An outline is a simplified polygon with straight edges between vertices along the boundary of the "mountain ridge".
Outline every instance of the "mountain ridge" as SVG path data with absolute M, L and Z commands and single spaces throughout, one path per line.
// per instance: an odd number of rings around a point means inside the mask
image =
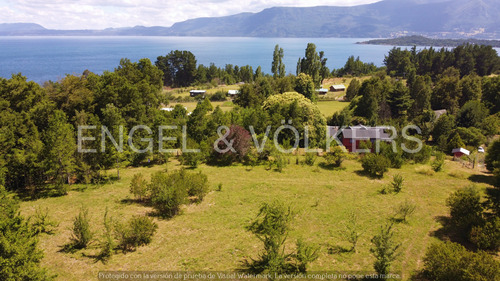
M 245 37 L 347 37 L 370 38 L 389 38 L 407 35 L 421 35 L 437 38 L 465 38 L 472 37 L 484 39 L 500 38 L 500 20 L 497 15 L 500 14 L 500 9 L 494 0 L 385 0 L 376 3 L 353 6 L 279 7 L 268 8 L 256 13 L 247 12 L 221 17 L 207 17 L 191 19 L 176 23 L 169 27 L 157 26 L 147 27 L 141 26 L 117 28 L 108 28 L 101 30 L 60 30 L 46 29 L 36 24 L 10 24 L 0 24 L 0 35 L 50 35 L 115 36 L 133 35 L 138 36 L 198 36 Z

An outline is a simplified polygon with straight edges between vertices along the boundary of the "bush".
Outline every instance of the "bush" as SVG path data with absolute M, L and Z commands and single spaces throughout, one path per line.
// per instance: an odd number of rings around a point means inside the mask
M 156 223 L 154 223 L 152 219 L 146 216 L 135 216 L 130 219 L 126 225 L 117 224 L 116 229 L 116 234 L 118 238 L 119 242 L 118 246 L 124 251 L 128 251 L 133 250 L 137 247 L 149 244 L 152 240 L 152 238 L 158 227 Z
M 77 249 L 81 249 L 85 248 L 89 245 L 93 238 L 93 233 L 90 228 L 90 225 L 88 215 L 88 209 L 82 209 L 79 213 L 74 219 L 72 231 L 72 235 L 71 239 L 73 248 Z
M 459 190 L 450 195 L 445 204 L 450 208 L 451 223 L 456 227 L 462 231 L 464 231 L 468 234 L 472 227 L 479 225 L 483 222 L 482 215 L 483 209 L 482 205 L 480 201 L 480 196 L 478 191 L 474 186 L 470 186 Z
M 407 222 L 407 218 L 413 214 L 415 212 L 416 208 L 416 204 L 410 201 L 406 200 L 398 206 L 395 210 L 395 214 L 393 218 L 393 219 L 399 222 Z
M 244 263 L 250 273 L 259 274 L 265 271 L 273 276 L 276 274 L 305 273 L 307 269 L 307 265 L 318 258 L 319 254 L 319 247 L 307 244 L 300 240 L 297 241 L 297 249 L 296 253 L 286 254 L 285 244 L 290 230 L 290 225 L 293 218 L 294 214 L 290 207 L 285 205 L 278 201 L 269 204 L 265 203 L 261 207 L 257 217 L 245 228 L 254 234 L 264 245 L 264 249 L 259 258 L 250 262 L 245 259 Z
M 488 148 L 487 151 L 485 158 L 485 163 L 488 170 L 493 172 L 497 169 L 500 169 L 500 139 L 491 143 Z
M 172 217 L 176 215 L 180 212 L 180 206 L 187 202 L 187 186 L 185 186 L 185 182 L 178 182 L 179 177 L 178 173 L 169 175 L 159 172 L 154 174 L 153 174 L 150 185 L 151 195 L 151 200 L 153 207 L 157 210 L 160 215 L 167 217 Z
M 398 174 L 394 176 L 393 177 L 393 181 L 391 182 L 392 190 L 397 193 L 398 193 L 402 190 L 404 182 L 404 177 Z
M 229 165 L 235 162 L 243 162 L 246 156 L 249 152 L 251 148 L 251 142 L 252 138 L 250 133 L 244 128 L 240 126 L 236 125 L 231 125 L 227 137 L 225 137 L 225 141 L 232 144 L 229 148 L 232 147 L 232 150 L 227 148 L 229 147 L 222 139 L 217 143 L 218 151 L 214 148 L 212 152 L 212 160 L 218 164 Z M 226 151 L 221 153 L 220 151 Z
M 151 191 L 151 202 L 160 215 L 167 217 L 172 217 L 180 212 L 180 206 L 185 203 L 186 203 L 189 195 L 193 201 L 198 202 L 202 201 L 204 197 L 208 192 L 208 180 L 207 176 L 201 173 L 188 172 L 184 170 L 178 170 L 171 173 L 167 174 L 161 172 L 153 174 L 150 186 L 149 187 Z
M 134 175 L 130 185 L 130 191 L 138 200 L 142 201 L 148 195 L 147 192 L 148 190 L 146 181 L 141 173 Z
M 208 180 L 207 175 L 200 173 L 202 172 L 196 173 L 190 173 L 184 172 L 180 174 L 182 175 L 181 179 L 188 182 L 188 188 L 187 190 L 188 196 L 194 197 L 194 201 L 197 202 L 201 202 L 204 198 L 205 196 L 208 192 Z
M 365 172 L 366 172 L 371 176 L 375 177 L 378 176 L 383 177 L 384 173 L 387 172 L 391 164 L 389 160 L 384 156 L 383 155 L 371 154 L 366 154 L 362 159 L 362 166 Z
M 431 167 L 427 166 L 420 166 L 415 168 L 416 173 L 429 176 L 433 176 L 435 173 L 433 169 Z
M 29 219 L 33 219 L 32 220 L 31 226 L 35 234 L 44 233 L 49 234 L 53 234 L 55 229 L 58 225 L 58 224 L 49 217 L 48 212 L 48 208 L 44 210 L 46 211 L 39 210 L 41 209 L 36 209 L 34 216 Z
M 445 154 L 441 152 L 436 152 L 435 158 L 432 162 L 431 165 L 432 169 L 436 172 L 438 172 L 442 170 L 444 166 L 445 156 Z
M 396 168 L 397 169 L 401 168 L 404 163 L 403 155 L 401 150 L 393 151 L 393 148 L 391 144 L 388 144 L 384 142 L 381 142 L 380 145 L 381 151 L 380 149 L 380 154 L 386 157 L 390 161 L 391 165 L 392 168 Z
M 318 156 L 314 153 L 306 153 L 305 156 L 305 164 L 309 166 L 313 166 L 315 164 L 317 157 Z
M 431 245 L 427 250 L 424 260 L 424 274 L 429 280 L 444 281 L 475 281 L 496 280 L 500 280 L 500 263 L 486 253 L 481 251 L 477 253 L 467 251 L 464 247 L 459 244 L 451 242 L 439 242 Z
M 479 249 L 484 250 L 490 250 L 497 251 L 500 247 L 500 218 L 495 217 L 490 220 L 486 222 L 483 226 L 474 226 L 471 230 L 469 240 L 476 245 Z
M 221 90 L 219 91 L 218 91 L 212 95 L 209 96 L 209 100 L 213 102 L 214 101 L 226 101 L 226 92 Z
M 340 167 L 343 161 L 344 161 L 345 155 L 344 151 L 338 146 L 334 146 L 336 147 L 331 148 L 330 152 L 327 152 L 325 156 L 325 159 L 328 166 L 336 167 Z
M 427 163 L 430 159 L 432 154 L 432 149 L 430 146 L 423 144 L 422 148 L 419 152 L 411 154 L 410 159 L 412 159 L 415 163 L 419 163 L 423 164 Z

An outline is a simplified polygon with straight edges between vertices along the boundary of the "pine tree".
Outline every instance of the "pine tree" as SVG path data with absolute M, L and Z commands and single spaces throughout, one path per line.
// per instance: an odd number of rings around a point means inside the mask
M 283 78 L 285 75 L 285 66 L 283 62 L 284 52 L 283 48 L 280 48 L 278 44 L 277 44 L 274 51 L 273 56 L 272 69 L 271 69 L 274 78 Z

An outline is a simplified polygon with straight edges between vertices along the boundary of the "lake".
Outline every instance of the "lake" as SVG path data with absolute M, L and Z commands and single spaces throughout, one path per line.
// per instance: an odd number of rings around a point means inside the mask
M 154 63 L 158 56 L 167 54 L 172 50 L 189 50 L 196 56 L 197 62 L 208 66 L 212 62 L 221 68 L 227 64 L 240 65 L 250 65 L 255 69 L 260 65 L 264 73 L 270 73 L 274 45 L 279 44 L 284 50 L 284 61 L 287 72 L 295 74 L 298 58 L 304 56 L 306 45 L 310 42 L 316 44 L 318 52 L 323 50 L 328 59 L 327 65 L 330 69 L 342 67 L 349 56 L 353 55 L 365 62 L 372 62 L 378 66 L 382 66 L 384 57 L 392 47 L 388 46 L 354 44 L 358 42 L 368 40 L 357 38 L 245 38 L 223 37 L 0 37 L 0 77 L 10 78 L 11 74 L 20 72 L 30 80 L 40 83 L 49 80 L 55 81 L 63 77 L 67 74 L 80 74 L 86 69 L 99 74 L 106 70 L 112 70 L 118 65 L 121 58 L 127 58 L 132 61 L 136 61 L 142 58 L 148 58 Z

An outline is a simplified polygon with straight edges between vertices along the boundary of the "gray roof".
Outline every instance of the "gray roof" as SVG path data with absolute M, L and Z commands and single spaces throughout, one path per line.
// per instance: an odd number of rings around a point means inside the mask
M 362 126 L 353 126 L 343 129 L 342 133 L 344 138 L 353 139 L 373 139 L 388 140 L 392 140 L 391 135 L 385 132 L 386 127 L 368 127 L 364 126 L 360 125 Z

